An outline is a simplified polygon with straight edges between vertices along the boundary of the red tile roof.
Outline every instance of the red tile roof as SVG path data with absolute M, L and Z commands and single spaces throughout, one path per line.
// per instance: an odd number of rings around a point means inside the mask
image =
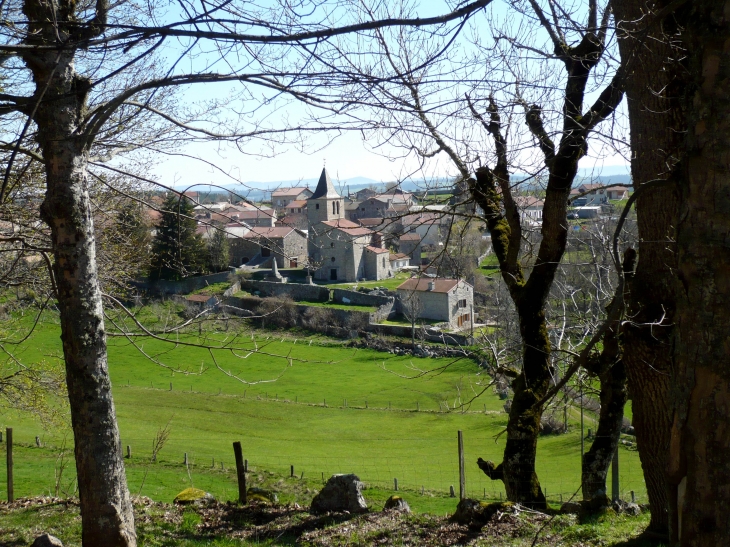
M 294 197 L 298 196 L 303 192 L 310 190 L 306 187 L 292 187 L 290 188 L 280 188 L 272 192 L 272 197 L 285 197 L 294 196 Z
M 288 209 L 289 208 L 306 208 L 307 204 L 307 200 L 294 200 L 286 205 L 284 208 Z
M 394 254 L 390 254 L 389 260 L 391 261 L 408 259 L 409 260 L 410 260 L 410 256 L 406 254 L 402 253 L 396 253 Z
M 390 250 L 377 247 L 370 246 L 366 246 L 365 248 L 370 251 L 376 253 L 376 254 L 389 253 L 389 251 Z
M 422 237 L 417 234 L 413 233 L 408 233 L 410 234 L 405 234 L 401 236 L 400 236 L 399 240 L 402 241 L 420 241 Z
M 323 221 L 322 224 L 341 231 L 352 236 L 359 236 L 372 234 L 372 231 L 346 219 L 338 219 L 331 221 Z

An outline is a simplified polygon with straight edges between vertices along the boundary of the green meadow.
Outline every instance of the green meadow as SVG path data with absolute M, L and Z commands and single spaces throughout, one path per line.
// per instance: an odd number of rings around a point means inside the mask
M 199 332 L 168 335 L 169 342 L 143 337 L 109 337 L 109 364 L 123 447 L 131 447 L 132 457 L 126 460 L 130 491 L 165 502 L 190 485 L 208 490 L 221 500 L 237 498 L 232 441 L 241 441 L 254 483 L 280 490 L 283 500 L 306 504 L 330 474 L 355 472 L 369 487 L 365 496 L 374 504 L 382 503 L 392 493 L 395 478 L 414 510 L 440 513 L 453 510 L 456 502 L 448 497 L 450 485 L 458 489 L 457 431 L 463 431 L 468 495 L 480 498 L 505 496 L 501 483 L 490 481 L 476 466 L 477 457 L 500 462 L 507 416 L 497 395 L 487 385 L 490 379 L 470 360 L 412 358 L 346 347 L 343 343 L 300 333 L 252 331 L 226 331 L 224 321 L 208 322 Z M 70 452 L 62 459 L 62 447 L 71 443 L 70 427 L 59 426 L 46 431 L 30 416 L 4 410 L 0 426 L 15 428 L 15 497 L 54 493 L 59 483 L 61 493 L 74 493 L 74 471 Z M 552 503 L 574 496 L 580 484 L 580 434 L 578 409 L 570 409 L 571 430 L 567 435 L 542 437 L 539 442 L 538 473 Z M 31 337 L 16 348 L 15 357 L 28 363 L 57 358 L 60 353 L 59 327 L 55 318 L 47 313 Z M 625 497 L 633 490 L 639 502 L 647 499 L 637 452 L 620 447 L 620 484 Z M 170 435 L 155 464 L 150 461 L 154 435 L 169 423 Z M 164 325 L 171 317 L 165 309 L 144 309 L 138 317 Z M 6 496 L 5 465 L 0 465 L 0 497 Z M 595 419 L 586 413 L 586 428 L 595 428 Z M 196 345 L 202 343 L 220 348 L 212 351 Z M 35 437 L 40 436 L 42 447 L 35 447 Z M 182 463 L 187 452 L 188 467 Z

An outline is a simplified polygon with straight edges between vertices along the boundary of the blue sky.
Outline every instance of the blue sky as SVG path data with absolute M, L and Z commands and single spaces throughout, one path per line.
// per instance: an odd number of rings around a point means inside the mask
M 206 163 L 179 156 L 166 158 L 160 157 L 152 174 L 163 184 L 186 187 L 196 184 L 228 184 L 236 182 L 260 182 L 253 187 L 268 187 L 272 182 L 316 178 L 325 164 L 333 177 L 340 180 L 363 177 L 385 182 L 407 178 L 453 177 L 457 173 L 443 152 L 427 162 L 421 170 L 416 158 L 388 159 L 387 155 L 398 156 L 397 150 L 386 146 L 379 148 L 379 154 L 371 151 L 376 142 L 364 143 L 359 132 L 351 132 L 338 136 L 329 146 L 325 135 L 307 135 L 304 140 L 305 150 L 299 145 L 278 146 L 272 149 L 253 142 L 245 146 L 246 155 L 230 145 L 202 142 L 189 145 L 182 150 L 185 154 L 199 157 L 216 165 L 216 170 Z M 607 175 L 627 173 L 626 159 L 604 150 L 600 159 L 590 153 L 581 163 L 582 172 Z M 193 102 L 222 97 L 237 89 L 230 84 L 191 87 L 182 93 L 182 100 Z M 422 17 L 448 11 L 448 3 L 438 0 L 425 0 L 417 3 L 417 14 Z M 275 114 L 295 118 L 304 114 L 304 109 L 298 104 Z M 200 56 L 187 67 L 194 70 L 209 61 L 205 56 Z M 506 7 L 500 0 L 495 0 L 494 11 L 500 16 L 504 15 Z M 261 149 L 270 158 L 257 154 Z M 174 48 L 167 53 L 174 56 Z

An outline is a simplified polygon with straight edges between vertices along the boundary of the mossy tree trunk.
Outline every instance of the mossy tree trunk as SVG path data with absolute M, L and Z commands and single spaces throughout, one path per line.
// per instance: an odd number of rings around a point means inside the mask
M 592 6 L 591 19 L 595 24 L 576 47 L 571 47 L 558 40 L 545 16 L 534 3 L 538 17 L 554 38 L 555 51 L 566 67 L 567 79 L 564 93 L 563 128 L 557 147 L 544 128 L 539 105 L 526 106 L 526 121 L 542 152 L 549 175 L 547 184 L 541 231 L 542 236 L 535 263 L 528 278 L 524 275 L 520 262 L 522 232 L 520 215 L 511 193 L 506 142 L 502 134 L 500 116 L 493 101 L 490 105 L 490 120 L 483 119 L 472 106 L 472 112 L 493 137 L 497 154 L 497 163 L 494 169 L 483 167 L 477 170 L 475 179 L 471 180 L 471 194 L 484 211 L 495 254 L 499 261 L 502 278 L 516 307 L 523 345 L 522 370 L 512 371 L 514 396 L 507 426 L 507 440 L 502 463 L 498 465 L 479 459 L 477 464 L 491 479 L 504 481 L 508 499 L 534 508 L 545 509 L 546 503 L 535 468 L 537 444 L 544 401 L 551 387 L 551 345 L 547 329 L 546 304 L 557 270 L 566 248 L 568 231 L 567 210 L 570 191 L 577 172 L 579 159 L 586 153 L 588 136 L 596 125 L 612 113 L 623 97 L 623 74 L 619 71 L 587 113 L 582 113 L 586 86 L 591 71 L 599 61 L 604 51 L 604 32 L 596 26 L 596 4 Z

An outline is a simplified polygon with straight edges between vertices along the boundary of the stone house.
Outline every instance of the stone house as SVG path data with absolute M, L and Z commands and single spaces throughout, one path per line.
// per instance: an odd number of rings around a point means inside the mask
M 312 191 L 305 187 L 294 187 L 290 188 L 280 188 L 272 192 L 272 205 L 277 213 L 281 213 L 285 207 L 293 201 L 305 201 L 312 196 Z
M 519 211 L 520 218 L 523 223 L 528 222 L 534 222 L 541 223 L 543 215 L 544 201 L 534 196 L 514 196 L 514 201 Z
M 378 280 L 384 279 L 391 276 L 391 272 L 389 256 L 390 254 L 388 250 L 380 247 L 372 246 L 365 246 L 365 273 L 364 277 L 367 279 Z
M 203 308 L 211 308 L 215 307 L 218 302 L 217 297 L 213 295 L 195 294 L 193 295 L 189 295 L 185 297 L 186 303 L 192 306 Z
M 598 206 L 607 204 L 610 198 L 602 184 L 582 184 L 576 188 L 572 189 L 570 193 L 572 204 L 577 207 L 584 206 Z M 579 196 L 581 197 L 574 198 L 574 196 Z M 579 195 L 585 193 L 585 195 Z
M 409 265 L 414 266 L 421 266 L 421 255 L 422 251 L 421 238 L 417 233 L 409 233 L 400 236 L 398 240 L 399 248 L 399 253 L 410 257 Z
M 610 186 L 605 189 L 609 200 L 619 200 L 628 199 L 629 195 L 628 188 L 620 186 Z
M 465 281 L 456 279 L 442 278 L 415 277 L 407 280 L 396 289 L 401 309 L 408 309 L 409 303 L 419 319 L 425 319 L 448 323 L 451 329 L 462 329 L 471 326 L 473 317 L 473 287 Z
M 324 280 L 353 282 L 362 279 L 382 279 L 390 274 L 390 268 L 386 250 L 378 251 L 382 246 L 376 233 L 345 218 L 345 202 L 335 189 L 326 170 L 324 168 L 315 191 L 307 201 L 308 231 L 308 254 L 316 262 L 320 262 L 321 266 L 314 274 L 315 279 Z
M 237 214 L 238 218 L 236 219 L 241 221 L 252 227 L 258 227 L 262 228 L 267 227 L 274 227 L 276 218 L 274 210 L 265 206 L 259 206 L 259 207 L 238 212 Z
M 410 258 L 407 254 L 399 253 L 391 253 L 389 256 L 391 271 L 395 272 L 410 265 Z
M 259 264 L 264 265 L 272 256 L 276 257 L 277 267 L 282 268 L 295 268 L 302 265 L 306 257 L 306 236 L 300 231 L 287 227 L 268 227 L 264 228 L 254 228 L 240 238 L 231 239 L 229 253 L 232 266 Z
M 450 220 L 450 216 L 432 212 L 419 212 L 406 215 L 401 220 L 404 232 L 418 235 L 420 239 L 421 245 L 438 245 L 442 243 L 441 228 L 442 221 L 447 224 Z

